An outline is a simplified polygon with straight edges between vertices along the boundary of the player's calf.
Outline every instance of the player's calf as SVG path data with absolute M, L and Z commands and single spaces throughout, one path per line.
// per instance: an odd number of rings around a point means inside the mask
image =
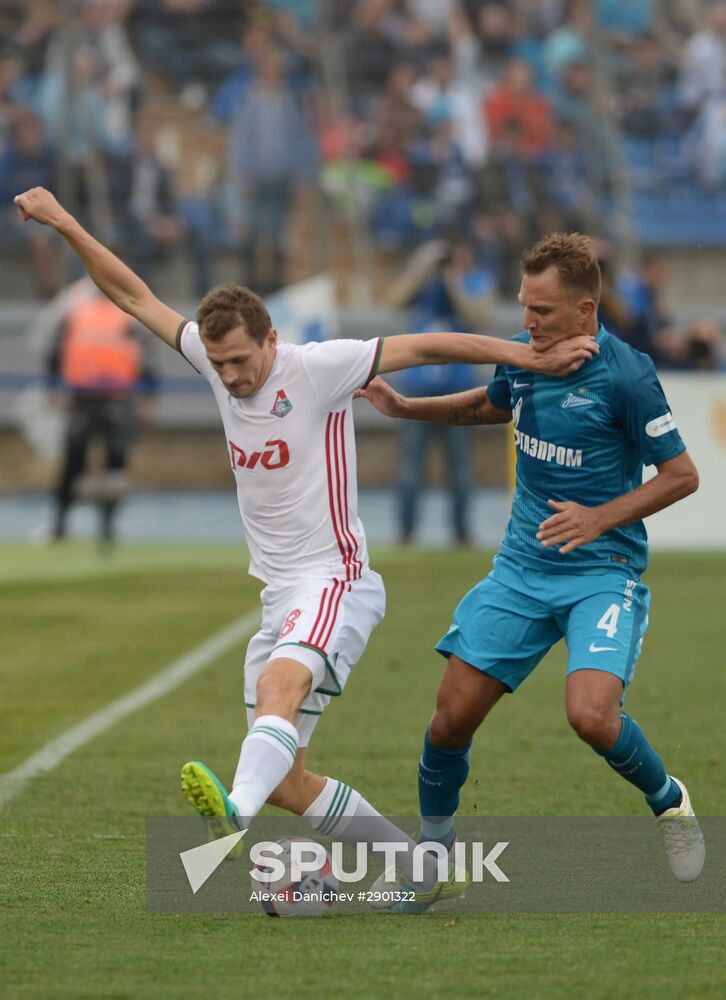
M 451 749 L 435 745 L 428 730 L 424 737 L 424 742 L 418 770 L 419 801 L 421 817 L 421 840 L 441 842 L 448 850 L 454 839 L 454 817 L 459 805 L 459 793 L 469 774 L 471 742 Z
M 302 765 L 302 751 L 299 751 L 297 760 L 291 771 L 283 781 L 270 795 L 267 800 L 268 804 L 288 811 L 301 817 L 324 789 L 326 778 L 305 770 Z
M 692 881 L 701 873 L 705 859 L 705 842 L 685 786 L 666 772 L 662 761 L 636 722 L 622 711 L 619 715 L 621 725 L 620 732 L 614 745 L 606 751 L 597 751 L 616 772 L 643 792 L 648 805 L 656 817 L 656 823 L 661 834 L 671 870 L 680 881 Z
M 231 792 L 229 798 L 248 823 L 256 815 L 272 793 L 284 780 L 296 762 L 299 743 L 298 731 L 293 723 L 280 715 L 272 714 L 262 715 L 258 714 L 243 742 Z

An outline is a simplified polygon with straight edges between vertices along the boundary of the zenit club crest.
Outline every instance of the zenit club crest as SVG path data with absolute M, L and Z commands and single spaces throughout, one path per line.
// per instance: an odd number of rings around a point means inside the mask
M 583 387 L 577 390 L 577 396 L 570 391 L 560 404 L 562 409 L 568 408 L 589 406 L 595 404 L 597 400 L 586 395 L 587 389 Z
M 292 404 L 287 397 L 284 390 L 279 390 L 276 395 L 273 407 L 270 412 L 274 415 L 281 418 L 287 415 L 287 414 L 292 408 Z

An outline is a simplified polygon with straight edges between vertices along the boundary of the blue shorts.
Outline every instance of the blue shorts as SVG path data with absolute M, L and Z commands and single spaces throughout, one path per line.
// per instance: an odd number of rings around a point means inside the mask
M 495 560 L 491 573 L 464 596 L 455 611 L 451 627 L 435 648 L 445 657 L 454 654 L 470 665 L 496 678 L 513 691 L 521 684 L 555 643 L 564 638 L 568 648 L 567 674 L 583 669 L 601 670 L 618 676 L 626 687 L 631 682 L 647 628 L 650 599 L 649 589 L 637 579 L 620 570 L 594 576 L 547 574 L 519 566 L 500 554 Z

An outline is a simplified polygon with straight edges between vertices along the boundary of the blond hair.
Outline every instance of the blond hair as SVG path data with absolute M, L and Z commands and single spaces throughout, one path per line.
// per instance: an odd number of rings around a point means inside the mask
M 598 303 L 600 298 L 602 281 L 600 268 L 592 239 L 577 232 L 567 233 L 556 232 L 544 237 L 529 251 L 522 258 L 522 268 L 525 275 L 539 275 L 552 266 L 557 268 L 562 286 L 576 294 L 584 293 Z

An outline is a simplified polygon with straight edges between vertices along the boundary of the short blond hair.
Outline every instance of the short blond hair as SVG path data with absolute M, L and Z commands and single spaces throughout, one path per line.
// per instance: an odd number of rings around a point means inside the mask
M 537 242 L 522 258 L 522 269 L 525 275 L 537 275 L 554 266 L 558 271 L 561 283 L 567 289 L 578 294 L 584 293 L 598 303 L 600 298 L 602 281 L 600 268 L 593 242 L 589 237 L 577 232 L 566 233 L 558 232 L 547 235 Z

